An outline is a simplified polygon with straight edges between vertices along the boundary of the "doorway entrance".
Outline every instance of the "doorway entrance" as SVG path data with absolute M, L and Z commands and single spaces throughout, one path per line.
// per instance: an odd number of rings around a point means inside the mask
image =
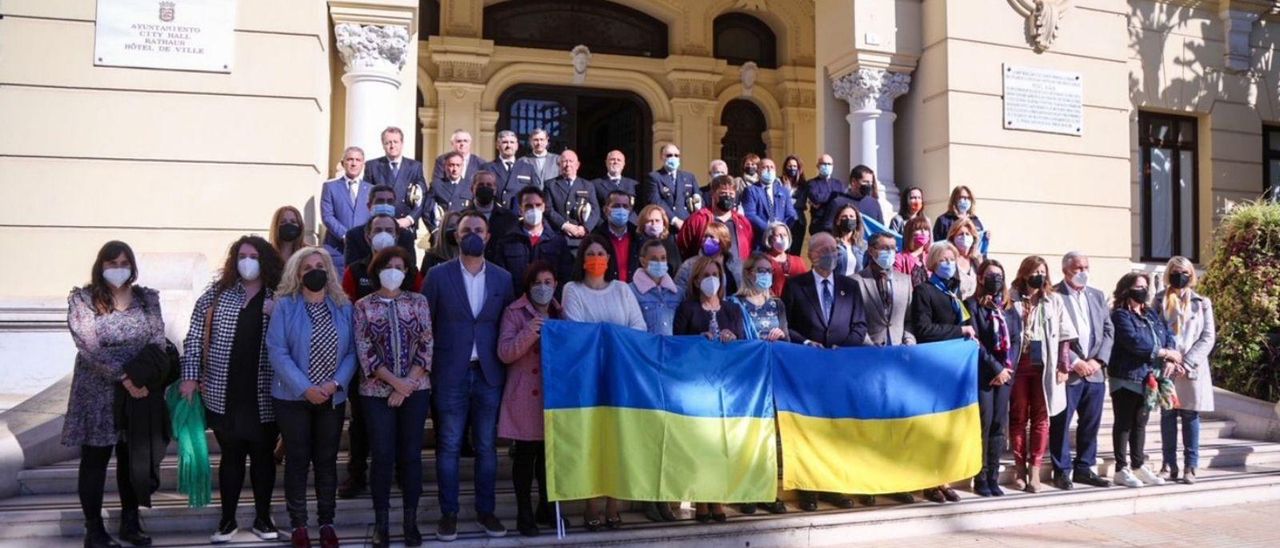
M 605 158 L 610 150 L 619 150 L 627 157 L 624 175 L 641 182 L 645 173 L 652 170 L 652 114 L 643 99 L 634 93 L 623 91 L 537 85 L 516 85 L 500 95 L 498 129 L 510 129 L 516 133 L 521 144 L 518 156 L 529 154 L 528 138 L 534 129 L 543 128 L 549 133 L 549 151 L 557 153 L 569 148 L 577 152 L 581 163 L 579 177 L 589 180 L 606 176 Z

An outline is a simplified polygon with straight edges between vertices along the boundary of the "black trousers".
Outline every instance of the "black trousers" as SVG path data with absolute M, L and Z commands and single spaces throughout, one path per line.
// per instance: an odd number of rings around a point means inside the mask
M 78 479 L 78 491 L 82 510 L 87 521 L 100 520 L 103 502 L 107 469 L 114 448 L 116 454 L 118 491 L 123 509 L 137 511 L 139 505 L 136 495 L 130 487 L 128 472 L 130 465 L 127 446 L 123 443 L 112 446 L 94 446 L 82 445 Z
M 532 500 L 532 488 L 535 478 L 538 486 L 538 505 L 547 504 L 548 499 L 546 481 L 545 443 L 541 441 L 513 441 L 510 451 L 513 463 L 512 472 L 518 515 L 529 520 L 533 520 L 535 507 Z
M 346 404 L 333 405 L 329 403 L 315 405 L 305 401 L 290 401 L 274 399 L 277 422 L 286 450 L 285 475 L 285 488 L 286 504 L 292 528 L 306 527 L 308 518 L 307 512 L 306 487 L 309 468 L 314 466 L 315 474 L 314 488 L 317 501 L 318 523 L 323 526 L 333 524 L 336 505 L 337 473 L 336 462 Z
M 1144 395 L 1125 389 L 1119 389 L 1111 392 L 1114 421 L 1112 436 L 1117 471 L 1127 466 L 1134 469 L 1142 467 L 1145 460 L 1145 432 L 1149 416 Z
M 348 446 L 349 460 L 347 466 L 348 476 L 356 481 L 367 482 L 367 472 L 370 453 L 366 413 L 364 406 L 353 401 L 349 407 L 351 416 L 348 429 L 349 448 Z M 347 394 L 351 397 L 359 398 L 359 383 L 361 375 L 354 375 L 347 389 Z
M 276 481 L 276 470 L 273 454 L 277 432 L 274 423 L 263 425 L 263 432 L 256 441 L 242 439 L 229 432 L 213 430 L 221 450 L 221 459 L 218 472 L 219 488 L 223 521 L 234 521 L 245 477 L 247 458 L 250 463 L 249 469 L 254 498 L 255 518 L 266 521 L 270 516 L 271 499 Z
M 993 480 L 998 471 L 1001 454 L 1005 446 L 1006 435 L 1005 426 L 1007 422 L 1011 393 L 1011 385 L 1007 383 L 1000 386 L 986 386 L 978 389 L 978 398 L 983 444 L 983 465 L 982 474 L 988 474 Z

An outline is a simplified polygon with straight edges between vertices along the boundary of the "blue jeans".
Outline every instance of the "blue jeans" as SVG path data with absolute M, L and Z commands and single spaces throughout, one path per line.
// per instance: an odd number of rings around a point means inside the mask
M 1163 462 L 1169 465 L 1176 465 L 1178 431 L 1178 419 L 1181 418 L 1184 449 L 1184 468 L 1189 469 L 1198 468 L 1200 421 L 1199 411 L 1175 409 L 1161 411 L 1161 431 Z
M 429 390 L 421 390 L 415 392 L 398 407 L 388 407 L 387 398 L 361 396 L 367 427 L 367 433 L 372 455 L 372 467 L 370 471 L 370 486 L 375 511 L 388 511 L 393 467 L 399 474 L 404 509 L 417 508 L 422 490 L 422 459 L 421 454 L 425 423 L 429 407 Z
M 497 469 L 496 439 L 498 415 L 503 386 L 488 386 L 478 369 L 470 368 L 459 383 L 452 386 L 433 385 L 436 400 L 437 456 L 436 470 L 439 487 L 439 500 L 442 514 L 456 514 L 459 510 L 459 452 L 469 417 L 475 453 L 475 511 L 481 514 L 492 514 L 495 510 L 495 488 Z

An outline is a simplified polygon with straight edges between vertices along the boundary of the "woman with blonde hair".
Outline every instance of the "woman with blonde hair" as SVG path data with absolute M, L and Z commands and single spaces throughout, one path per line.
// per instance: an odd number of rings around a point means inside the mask
M 977 278 L 976 271 L 977 267 L 982 261 L 982 256 L 978 248 L 978 230 L 974 224 L 968 220 L 960 220 L 951 225 L 947 238 L 958 250 L 957 258 L 958 276 L 962 298 L 968 298 L 977 290 Z
M 273 214 L 269 230 L 268 240 L 281 256 L 282 261 L 286 261 L 299 249 L 309 244 L 309 237 L 306 233 L 302 213 L 295 207 L 288 204 L 277 209 Z
M 322 247 L 308 246 L 296 251 L 285 265 L 267 335 L 267 348 L 275 379 L 272 392 L 277 422 L 286 449 L 285 476 L 285 493 L 294 546 L 309 545 L 306 489 L 308 468 L 314 466 L 318 518 L 322 546 L 338 546 L 338 539 L 333 524 L 336 507 L 337 457 L 347 395 L 341 388 L 348 385 L 357 368 L 352 306 L 342 289 L 330 255 Z
M 1194 290 L 1199 279 L 1194 266 L 1186 257 L 1176 256 L 1169 260 L 1164 277 L 1166 288 L 1157 294 L 1154 302 L 1160 316 L 1165 320 L 1183 360 L 1176 365 L 1173 379 L 1178 402 L 1173 409 L 1161 409 L 1161 430 L 1163 461 L 1161 474 L 1164 478 L 1188 484 L 1195 484 L 1199 453 L 1200 413 L 1214 411 L 1214 394 L 1208 357 L 1216 341 L 1216 325 L 1211 301 Z M 1184 466 L 1180 469 L 1177 462 L 1178 423 L 1181 422 L 1184 451 Z

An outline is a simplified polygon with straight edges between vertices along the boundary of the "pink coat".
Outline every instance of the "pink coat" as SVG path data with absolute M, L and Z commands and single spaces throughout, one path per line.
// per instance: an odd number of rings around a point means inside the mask
M 521 297 L 508 306 L 502 317 L 497 350 L 499 359 L 509 366 L 499 414 L 498 427 L 498 437 L 523 441 L 538 441 L 544 439 L 543 398 L 542 389 L 540 336 L 528 328 L 530 321 L 539 313 L 526 295 Z M 560 305 L 553 300 L 548 307 L 552 318 L 560 317 Z

